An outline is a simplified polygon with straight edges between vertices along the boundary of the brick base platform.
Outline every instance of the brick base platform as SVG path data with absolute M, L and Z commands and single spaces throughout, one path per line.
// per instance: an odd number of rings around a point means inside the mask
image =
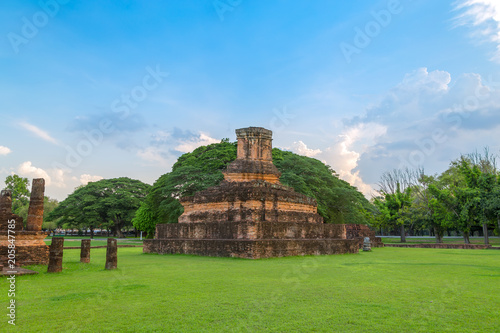
M 282 239 L 266 240 L 243 240 L 185 239 L 156 240 L 144 240 L 143 253 L 176 254 L 191 254 L 204 256 L 225 257 L 235 257 L 253 259 L 290 256 L 359 253 L 359 246 L 357 240 L 339 239 L 302 239 L 298 240 L 290 239 L 286 240 Z
M 229 222 L 225 223 L 191 223 L 157 224 L 155 239 L 144 241 L 143 253 L 172 254 L 176 253 L 223 257 L 237 257 L 254 259 L 286 256 L 358 253 L 364 237 L 370 237 L 373 247 L 384 246 L 381 242 L 369 228 L 363 225 L 329 224 L 278 222 L 250 222 L 240 223 Z

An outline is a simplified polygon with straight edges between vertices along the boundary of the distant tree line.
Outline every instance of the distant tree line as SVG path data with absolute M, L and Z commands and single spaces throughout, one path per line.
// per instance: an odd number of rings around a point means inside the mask
M 474 230 L 483 234 L 485 244 L 489 244 L 488 231 L 495 230 L 500 232 L 500 174 L 496 164 L 496 157 L 486 148 L 482 154 L 477 152 L 463 156 L 451 162 L 449 168 L 439 175 L 426 175 L 422 168 L 414 170 L 406 169 L 397 169 L 383 173 L 379 185 L 380 196 L 374 198 L 373 203 L 378 208 L 370 225 L 383 230 L 388 230 L 401 236 L 401 242 L 406 242 L 405 236 L 407 232 L 414 235 L 427 230 L 436 237 L 436 242 L 441 243 L 444 235 L 451 232 L 462 235 L 465 243 L 470 243 L 469 237 Z

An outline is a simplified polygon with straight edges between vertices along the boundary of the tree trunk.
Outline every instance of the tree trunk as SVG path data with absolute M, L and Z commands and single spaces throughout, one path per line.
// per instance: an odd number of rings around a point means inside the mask
M 463 235 L 465 244 L 470 244 L 469 233 L 470 232 L 464 232 Z
M 500 216 L 497 216 L 497 222 L 499 231 L 500 233 Z
M 94 228 L 92 227 L 90 227 L 90 239 L 93 239 L 94 237 Z
M 444 242 L 442 240 L 443 236 L 441 232 L 440 233 L 436 226 L 435 228 L 434 226 L 435 235 L 436 239 L 436 243 L 440 244 L 440 243 Z
M 114 220 L 114 223 L 112 227 L 113 231 L 113 235 L 118 238 L 124 238 L 123 231 L 122 233 L 122 228 L 124 223 L 119 219 L 115 219 L 117 220 Z
M 406 238 L 404 225 L 401 225 L 400 227 L 401 243 L 406 243 Z
M 484 240 L 484 244 L 487 245 L 489 244 L 488 230 L 488 226 L 487 223 L 483 223 L 483 232 Z

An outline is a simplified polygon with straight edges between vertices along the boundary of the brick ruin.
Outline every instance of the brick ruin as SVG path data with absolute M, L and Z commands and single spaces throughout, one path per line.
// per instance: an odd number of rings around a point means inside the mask
M 220 185 L 198 192 L 193 196 L 180 198 L 184 211 L 177 224 L 157 224 L 155 239 L 144 241 L 144 252 L 166 254 L 178 253 L 225 257 L 260 258 L 302 255 L 357 253 L 362 245 L 364 237 L 370 237 L 374 246 L 380 246 L 380 241 L 370 229 L 364 225 L 334 224 L 325 224 L 317 211 L 316 201 L 280 183 L 280 173 L 272 161 L 272 131 L 257 127 L 250 127 L 236 130 L 238 144 L 236 160 L 229 164 Z
M 8 225 L 11 220 L 15 221 L 14 233 L 10 234 L 15 237 L 15 246 L 16 252 L 15 254 L 16 266 L 21 266 L 39 264 L 47 264 L 49 256 L 49 247 L 45 244 L 44 240 L 49 233 L 41 231 L 43 220 L 44 196 L 45 182 L 43 178 L 33 179 L 26 229 L 23 225 L 23 218 L 12 213 L 12 195 L 10 190 L 2 190 L 0 197 L 0 261 L 6 268 L 8 265 L 8 247 L 9 243 L 8 232 Z

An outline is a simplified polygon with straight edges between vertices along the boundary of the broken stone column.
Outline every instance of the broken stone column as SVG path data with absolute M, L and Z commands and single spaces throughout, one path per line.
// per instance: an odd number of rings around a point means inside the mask
M 80 262 L 85 263 L 89 263 L 90 261 L 90 250 L 91 240 L 89 239 L 83 239 L 81 242 L 81 247 Z
M 42 178 L 33 179 L 28 213 L 26 229 L 28 231 L 41 231 L 42 227 L 43 220 L 44 204 L 44 196 L 45 180 Z
M 371 242 L 369 237 L 364 237 L 363 250 L 364 251 L 371 251 Z
M 64 239 L 63 237 L 58 237 L 56 238 L 52 238 L 52 241 L 49 250 L 49 261 L 48 268 L 47 272 L 52 273 L 61 272 L 62 270 L 63 251 Z
M 113 238 L 108 238 L 107 242 L 107 246 L 106 259 L 105 269 L 109 270 L 118 268 L 117 267 L 117 240 Z
M 13 231 L 21 231 L 23 228 L 23 218 L 17 215 L 13 214 L 11 209 L 12 203 L 12 190 L 2 190 L 0 194 L 0 231 L 7 231 L 8 229 L 12 229 L 12 225 L 14 225 Z M 14 220 L 14 222 L 8 222 Z

